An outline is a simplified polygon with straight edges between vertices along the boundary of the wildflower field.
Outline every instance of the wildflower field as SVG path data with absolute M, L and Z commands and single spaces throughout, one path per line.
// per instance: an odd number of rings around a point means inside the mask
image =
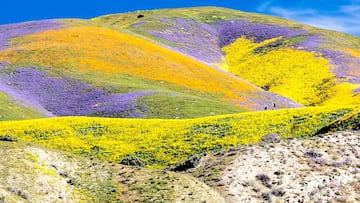
M 318 107 L 245 113 L 201 118 L 195 119 L 171 120 L 152 119 L 148 120 L 138 119 L 121 119 L 78 117 L 65 117 L 24 121 L 9 121 L 0 123 L 0 136 L 8 136 L 26 142 L 36 143 L 77 154 L 99 158 L 106 161 L 120 161 L 127 157 L 134 157 L 141 160 L 150 167 L 164 167 L 186 159 L 190 156 L 195 154 L 223 149 L 240 145 L 258 142 L 263 135 L 272 132 L 277 132 L 282 138 L 293 137 L 302 137 L 313 136 L 319 130 L 345 115 L 358 112 L 360 107 L 354 106 L 348 107 Z
M 323 133 L 347 130 L 359 130 L 360 100 L 360 39 L 349 35 L 300 24 L 280 18 L 216 7 L 195 8 L 142 11 L 102 16 L 91 19 L 57 19 L 0 25 L 0 201 L 57 202 L 172 202 L 194 202 L 199 199 L 220 202 L 225 198 L 222 193 L 227 183 L 222 182 L 222 172 L 230 163 L 230 159 L 242 153 L 241 148 L 258 143 L 266 135 L 275 133 L 283 139 L 303 139 Z M 179 173 L 169 171 L 200 157 L 203 165 L 190 173 Z M 275 196 L 281 192 L 264 184 L 268 193 L 255 192 L 263 198 L 263 194 Z M 210 158 L 220 159 L 215 162 L 204 163 Z M 264 149 L 274 145 L 260 144 Z M 206 172 L 194 171 L 206 167 Z
M 181 9 L 161 10 L 161 12 L 141 12 L 145 17 L 138 20 L 131 19 L 131 14 L 108 15 L 93 19 L 93 21 L 112 25 L 123 28 L 168 45 L 181 52 L 221 68 L 265 90 L 285 96 L 305 106 L 328 105 L 347 105 L 358 104 L 358 95 L 353 92 L 360 86 L 359 65 L 360 61 L 359 57 L 360 43 L 358 39 L 352 36 L 333 32 L 295 23 L 278 18 L 220 8 L 210 7 L 206 9 L 190 8 L 185 10 Z
M 292 107 L 300 105 L 262 90 L 247 82 L 195 60 L 162 47 L 149 41 L 125 32 L 95 25 L 85 22 L 71 21 L 64 21 L 61 28 L 9 39 L 11 46 L 0 51 L 0 61 L 5 62 L 0 70 L 3 76 L 0 80 L 4 91 L 11 96 L 26 95 L 22 99 L 34 106 L 41 106 L 43 113 L 47 115 L 63 116 L 78 115 L 116 117 L 143 117 L 145 112 L 151 104 L 146 104 L 147 99 L 143 99 L 143 107 L 135 101 L 150 95 L 161 96 L 174 94 L 183 98 L 194 97 L 201 98 L 215 105 L 211 111 L 199 113 L 206 116 L 224 106 L 233 106 L 229 111 L 220 111 L 224 113 L 240 112 L 245 109 L 250 110 L 261 109 L 265 103 L 277 102 L 279 107 Z M 171 117 L 176 117 L 176 107 L 171 110 Z M 150 113 L 157 109 L 149 109 Z M 170 95 L 167 100 L 172 100 Z M 164 113 L 161 117 L 167 117 Z

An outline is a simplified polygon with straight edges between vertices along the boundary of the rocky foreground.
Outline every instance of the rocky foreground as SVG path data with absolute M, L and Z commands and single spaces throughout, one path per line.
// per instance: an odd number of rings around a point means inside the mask
M 218 189 L 228 202 L 360 202 L 360 132 L 350 131 L 319 135 L 311 138 L 303 139 L 290 139 L 282 140 L 274 133 L 256 145 L 244 146 L 219 153 L 214 156 L 207 156 L 202 161 L 199 167 L 193 171 L 193 174 L 210 185 Z
M 134 166 L 128 166 L 101 162 L 64 154 L 57 151 L 41 149 L 35 146 L 12 142 L 3 139 L 0 143 L 0 202 L 149 202 L 295 202 L 360 202 L 360 131 L 346 131 L 321 135 L 304 139 L 282 139 L 275 133 L 264 136 L 261 142 L 253 145 L 243 146 L 220 152 L 203 156 L 194 156 L 171 170 L 157 170 Z M 196 168 L 190 169 L 193 165 L 198 164 Z

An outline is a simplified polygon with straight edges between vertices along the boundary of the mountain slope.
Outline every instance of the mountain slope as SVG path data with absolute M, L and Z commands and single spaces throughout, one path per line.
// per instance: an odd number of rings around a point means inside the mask
M 153 170 L 120 165 L 111 164 L 97 160 L 92 160 L 63 152 L 23 143 L 13 142 L 6 142 L 0 141 L 0 201 L 9 203 L 30 202 L 115 202 L 153 201 L 155 202 L 172 201 L 191 202 L 199 200 L 210 202 L 225 202 L 219 193 L 202 182 L 187 174 L 178 174 L 174 172 Z
M 360 83 L 359 76 L 360 61 L 359 56 L 360 42 L 359 38 L 336 32 L 311 27 L 271 16 L 249 13 L 228 9 L 212 7 L 201 7 L 197 8 L 171 9 L 144 11 L 114 15 L 106 15 L 92 20 L 128 30 L 168 45 L 184 53 L 199 59 L 216 65 L 266 90 L 280 94 L 308 106 L 321 105 L 358 104 L 359 99 L 357 92 Z M 137 18 L 140 14 L 143 18 Z
M 84 115 L 114 117 L 172 117 L 183 116 L 196 117 L 216 114 L 240 112 L 244 109 L 251 110 L 258 110 L 263 108 L 264 104 L 271 105 L 274 101 L 279 108 L 300 106 L 290 100 L 262 90 L 240 79 L 170 50 L 163 48 L 156 44 L 125 32 L 95 25 L 88 21 L 76 20 L 57 21 L 63 27 L 55 29 L 9 39 L 12 45 L 0 51 L 0 61 L 3 61 L 1 70 L 2 76 L 0 80 L 2 91 L 19 100 L 26 101 L 30 106 L 48 116 Z M 145 99 L 153 96 L 157 101 L 169 101 L 175 97 L 180 99 L 176 107 L 167 107 L 167 114 L 150 113 L 146 116 L 146 112 L 155 112 L 161 105 L 154 105 L 153 99 Z M 176 113 L 182 107 L 181 103 L 190 103 L 195 104 L 183 113 Z M 6 25 L 1 28 L 6 30 Z M 194 109 L 200 109 L 197 113 Z M 191 115 L 192 110 L 195 114 Z
M 348 35 L 314 28 L 274 17 L 214 7 L 195 8 L 145 11 L 104 16 L 88 20 L 74 19 L 39 21 L 0 26 L 1 35 L 0 68 L 0 89 L 6 96 L 1 98 L 3 103 L 10 102 L 20 110 L 18 118 L 28 108 L 35 112 L 33 117 L 50 116 L 82 115 L 115 117 L 176 118 L 188 118 L 239 112 L 246 110 L 260 110 L 275 103 L 278 108 L 304 106 L 359 104 L 359 39 Z M 271 92 L 290 98 L 286 99 Z M 12 117 L 3 115 L 6 120 Z

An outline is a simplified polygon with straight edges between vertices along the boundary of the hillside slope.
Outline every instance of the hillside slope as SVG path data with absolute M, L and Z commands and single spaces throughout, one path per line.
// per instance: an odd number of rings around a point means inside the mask
M 313 136 L 321 129 L 345 115 L 359 111 L 359 106 L 349 106 L 347 107 L 324 107 L 302 108 L 257 112 L 248 112 L 239 114 L 216 116 L 193 119 L 183 119 L 179 120 L 171 119 L 119 119 L 105 118 L 71 117 L 32 120 L 26 121 L 8 121 L 0 123 L 0 135 L 26 142 L 41 144 L 68 152 L 101 159 L 107 161 L 139 160 L 142 165 L 162 168 L 187 159 L 190 156 L 201 153 L 257 142 L 267 133 L 276 132 L 283 138 L 292 137 L 302 137 Z
M 359 106 L 350 106 L 345 108 L 325 107 L 301 108 L 272 111 L 245 113 L 184 120 L 91 118 L 87 117 L 71 117 L 43 119 L 23 121 L 6 121 L 0 123 L 0 199 L 9 202 L 48 201 L 71 202 L 125 201 L 123 202 L 146 201 L 160 202 L 169 201 L 192 202 L 196 201 L 217 202 L 237 202 L 249 198 L 254 201 L 266 200 L 270 198 L 284 201 L 288 199 L 295 200 L 338 199 L 355 200 L 359 198 L 359 186 L 355 180 L 358 179 L 358 133 L 340 133 L 311 138 L 321 129 L 339 120 L 344 121 L 359 113 Z M 181 163 L 185 163 L 191 157 L 198 157 L 200 165 L 190 173 L 176 173 L 166 169 L 173 169 Z M 263 138 L 270 133 L 279 136 L 274 143 L 264 143 Z M 313 182 L 307 190 L 301 190 L 304 180 Z M 256 178 L 258 174 L 264 174 L 271 179 Z M 336 178 L 340 173 L 342 180 Z M 280 170 L 279 175 L 272 174 Z M 289 184 L 288 179 L 295 180 Z
M 324 134 L 305 139 L 298 139 L 270 140 L 249 146 L 240 146 L 227 151 L 204 157 L 199 167 L 191 171 L 192 174 L 219 191 L 225 197 L 227 202 L 323 202 L 360 202 L 360 184 L 359 180 L 360 176 L 359 172 L 360 162 L 360 149 L 358 145 L 360 139 L 360 135 L 358 131 L 348 131 Z
M 119 30 L 109 28 L 102 25 L 83 20 L 60 20 L 54 21 L 58 27 L 44 31 L 35 29 L 33 35 L 21 30 L 27 28 L 27 24 L 7 25 L 0 27 L 5 34 L 3 41 L 10 42 L 0 50 L 1 67 L 0 90 L 47 116 L 57 116 L 80 115 L 114 117 L 158 117 L 162 118 L 193 117 L 240 112 L 244 110 L 261 110 L 265 104 L 270 105 L 275 102 L 278 108 L 301 106 L 296 103 L 279 95 L 267 92 L 240 79 L 183 55 L 162 47 L 150 41 Z M 16 27 L 20 33 L 17 37 L 6 34 L 8 30 L 12 31 Z M 40 25 L 48 23 L 47 21 L 33 22 Z
M 135 201 L 146 202 L 150 201 L 157 202 L 169 201 L 174 202 L 179 201 L 184 202 L 203 201 L 216 203 L 225 201 L 219 193 L 202 182 L 187 174 L 179 174 L 168 171 L 160 171 L 128 166 L 111 164 L 97 160 L 92 160 L 66 153 L 28 144 L 13 142 L 8 142 L 0 141 L 0 202 L 15 203 L 24 202 L 133 202 Z
M 165 44 L 194 57 L 222 68 L 266 90 L 280 94 L 307 106 L 322 105 L 359 104 L 358 90 L 360 82 L 359 74 L 360 64 L 360 39 L 346 34 L 311 27 L 275 17 L 215 7 L 200 7 L 196 8 L 166 9 L 161 10 L 143 11 L 98 17 L 92 20 L 130 31 Z M 144 17 L 137 18 L 140 15 Z

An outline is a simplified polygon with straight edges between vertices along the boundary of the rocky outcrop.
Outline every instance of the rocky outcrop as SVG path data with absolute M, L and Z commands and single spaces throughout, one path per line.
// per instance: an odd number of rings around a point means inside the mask
M 258 144 L 238 147 L 228 151 L 223 151 L 213 155 L 209 155 L 203 158 L 202 163 L 193 174 L 201 180 L 215 188 L 225 197 L 228 202 L 360 202 L 360 132 L 354 131 L 346 131 L 328 134 L 324 134 L 309 138 L 299 139 L 280 139 L 274 134 L 265 135 Z

